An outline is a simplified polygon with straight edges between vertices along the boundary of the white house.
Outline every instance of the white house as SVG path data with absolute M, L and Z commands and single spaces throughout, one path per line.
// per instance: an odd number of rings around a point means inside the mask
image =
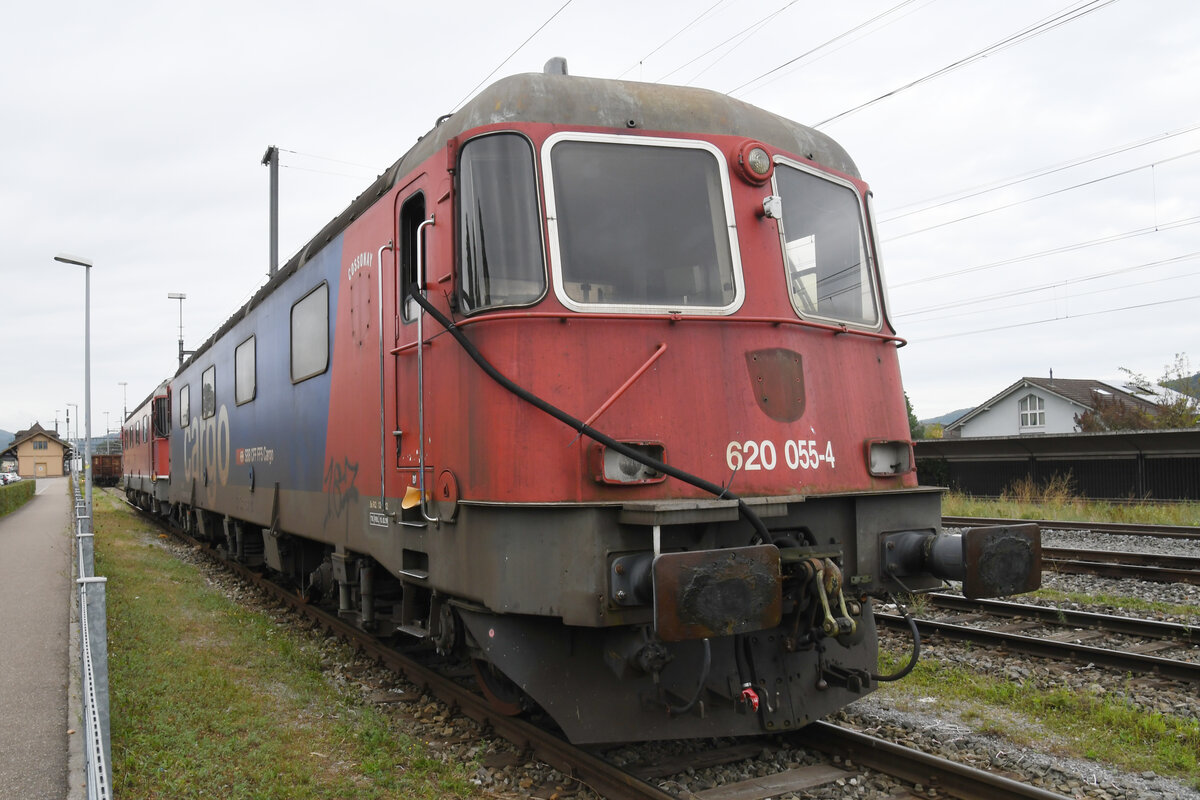
M 1065 379 L 1024 377 L 946 427 L 944 435 L 948 438 L 988 437 L 1070 433 L 1080 430 L 1075 420 L 1076 416 L 1096 408 L 1097 398 L 1113 399 L 1154 414 L 1157 408 L 1153 403 L 1108 383 L 1091 379 Z

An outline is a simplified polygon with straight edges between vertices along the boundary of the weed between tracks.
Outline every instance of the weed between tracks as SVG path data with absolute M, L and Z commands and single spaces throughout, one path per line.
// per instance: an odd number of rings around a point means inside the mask
M 126 798 L 447 798 L 477 794 L 469 782 L 471 764 L 446 764 L 428 755 L 423 744 L 392 728 L 387 718 L 368 704 L 336 687 L 322 669 L 322 650 L 316 641 L 278 627 L 267 615 L 244 609 L 211 586 L 194 566 L 180 562 L 155 543 L 158 534 L 145 523 L 97 496 L 95 507 L 97 573 L 107 577 L 111 726 L 115 796 Z
M 935 656 L 923 655 L 913 672 L 900 682 L 880 685 L 878 698 L 895 709 L 939 714 L 956 713 L 968 725 L 1026 747 L 1043 747 L 1052 740 L 1055 754 L 1109 763 L 1127 771 L 1140 772 L 1150 770 L 1160 775 L 1179 778 L 1200 789 L 1200 719 L 1139 710 L 1131 702 L 1098 687 L 1096 692 L 1083 692 L 1061 687 L 1043 688 L 982 673 L 957 665 L 937 661 Z M 908 661 L 909 652 L 900 647 L 895 650 L 880 650 L 879 667 L 882 674 L 891 674 Z
M 1126 595 L 1118 595 L 1099 593 L 1066 592 L 1058 590 L 1042 588 L 1022 596 L 1036 599 L 1039 603 L 1051 605 L 1078 604 L 1084 606 L 1108 606 L 1121 609 L 1126 612 L 1138 612 L 1153 618 L 1155 614 L 1170 617 L 1200 617 L 1200 606 L 1153 601 Z
M 949 516 L 972 516 L 1017 519 L 1035 519 L 1191 526 L 1200 526 L 1200 502 L 1158 503 L 1149 500 L 1116 503 L 1078 498 L 1073 494 L 1070 476 L 1056 476 L 1045 483 L 1036 483 L 1028 479 L 1014 482 L 997 498 L 979 498 L 956 492 L 950 492 L 943 496 L 942 514 Z

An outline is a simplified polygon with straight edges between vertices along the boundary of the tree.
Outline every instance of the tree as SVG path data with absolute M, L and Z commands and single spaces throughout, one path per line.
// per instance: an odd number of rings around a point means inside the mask
M 1125 368 L 1121 368 L 1137 391 L 1158 407 L 1151 427 L 1158 429 L 1174 429 L 1196 427 L 1200 426 L 1200 400 L 1186 392 L 1197 381 L 1186 353 L 1176 353 L 1174 362 L 1164 367 L 1163 373 L 1156 384 L 1140 374 Z
M 910 436 L 913 440 L 925 438 L 925 427 L 920 423 L 915 414 L 910 400 L 905 390 L 904 395 L 910 429 Z
M 1200 400 L 1194 392 L 1196 386 L 1200 384 L 1200 376 L 1193 374 L 1189 359 L 1185 353 L 1177 353 L 1173 364 L 1164 368 L 1164 373 L 1158 382 L 1159 386 L 1175 391 L 1176 393 L 1162 392 L 1158 401 L 1160 423 L 1156 427 L 1172 429 L 1181 428 L 1200 427 Z
M 1094 409 L 1075 416 L 1076 423 L 1082 432 L 1129 430 L 1174 429 L 1200 427 L 1200 399 L 1168 388 L 1173 385 L 1187 387 L 1195 378 L 1186 354 L 1177 353 L 1173 364 L 1165 367 L 1163 376 L 1155 383 L 1141 374 L 1124 367 L 1119 368 L 1127 377 L 1130 392 L 1154 404 L 1156 408 L 1153 413 L 1134 407 L 1116 398 L 1093 394 Z
M 1075 415 L 1075 421 L 1081 432 L 1087 433 L 1126 430 L 1146 430 L 1155 427 L 1155 418 L 1143 408 L 1137 408 L 1115 397 L 1106 397 L 1094 392 L 1092 396 L 1094 409 Z

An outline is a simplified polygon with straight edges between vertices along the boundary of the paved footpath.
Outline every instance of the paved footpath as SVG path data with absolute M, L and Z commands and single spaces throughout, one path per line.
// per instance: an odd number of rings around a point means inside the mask
M 25 506 L 0 518 L 0 798 L 63 800 L 68 794 L 68 740 L 83 733 L 67 734 L 79 724 L 68 719 L 68 697 L 71 600 L 74 586 L 72 574 L 73 536 L 69 478 L 38 479 L 36 494 Z

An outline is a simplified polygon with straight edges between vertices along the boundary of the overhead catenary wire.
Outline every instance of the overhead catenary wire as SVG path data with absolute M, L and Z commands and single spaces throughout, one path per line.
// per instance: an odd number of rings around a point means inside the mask
M 1186 127 L 1120 145 L 1077 158 L 1029 171 L 994 182 L 940 195 L 932 198 L 923 199 L 882 211 L 878 223 L 883 225 L 901 218 L 931 210 L 1066 170 L 1199 130 L 1200 123 L 1195 123 Z M 888 216 L 882 216 L 889 212 L 901 212 Z
M 463 97 L 452 107 L 451 112 L 456 111 L 471 97 L 491 78 L 536 36 L 570 5 L 573 0 L 567 0 L 562 5 L 517 47 Z
M 909 343 L 923 343 L 984 333 L 988 333 L 1050 323 L 1072 319 L 1078 319 L 1101 315 L 1141 309 L 1189 301 L 1200 300 L 1200 295 L 1193 295 L 1185 297 L 1181 297 L 1124 306 L 1076 314 L 1066 314 L 1062 316 L 966 331 L 957 331 L 930 337 L 909 337 Z
M 1024 286 L 989 295 L 973 298 L 961 299 L 895 314 L 896 319 L 921 315 L 1018 296 L 1111 277 L 1118 275 L 1166 266 L 1200 258 L 1200 250 L 1178 256 L 1132 266 L 1118 268 L 1088 275 L 1071 278 L 1035 286 Z
M 814 54 L 888 16 L 916 1 L 917 0 L 905 0 L 900 3 L 854 27 L 763 73 L 725 92 L 731 96 L 745 88 L 809 56 Z
M 883 239 L 882 242 L 891 242 L 996 212 L 1077 189 L 1089 186 L 1182 159 L 1193 156 L 1200 153 L 1200 149 L 1196 149 L 1153 162 L 1122 170 L 1038 195 L 986 209 L 960 217 Z
M 1017 303 L 989 306 L 986 312 L 990 314 L 999 311 L 1005 311 L 1039 305 L 1044 305 L 1049 302 L 1072 302 L 1087 297 L 1114 292 L 1123 292 L 1129 289 L 1172 281 L 1192 279 L 1192 274 L 1178 274 L 1141 281 L 1096 289 L 1084 292 L 1076 292 L 1064 297 L 1044 298 L 1033 299 Z M 968 317 L 978 319 L 980 310 L 965 310 L 959 313 L 947 314 L 914 321 L 908 324 L 918 325 L 933 322 L 941 322 Z M 1059 284 L 1048 288 L 1062 288 Z M 906 314 L 900 314 L 896 317 L 904 317 Z
M 785 5 L 745 27 L 734 34 L 657 79 L 657 82 L 661 82 L 724 46 L 738 39 L 742 39 L 724 54 L 703 69 L 688 79 L 688 85 L 697 78 L 709 70 L 739 47 L 755 33 L 796 3 L 800 0 L 790 0 Z
M 280 152 L 299 156 L 309 158 L 336 163 L 348 166 L 359 167 L 370 170 L 381 171 L 375 166 L 355 162 L 347 161 L 319 155 L 279 147 L 275 148 Z
M 707 8 L 685 25 L 658 45 L 632 65 L 622 72 L 617 78 L 619 80 L 639 66 L 644 64 L 645 60 L 649 58 L 658 52 L 672 41 L 695 25 L 710 14 L 718 7 L 723 4 L 727 0 L 720 0 Z
M 846 110 L 815 124 L 813 127 L 818 128 L 858 112 L 877 103 L 935 79 L 951 73 L 982 59 L 1046 33 L 1062 25 L 1079 19 L 1112 4 L 1118 0 L 1089 0 L 1081 5 L 1078 3 L 1000 40 L 986 47 L 933 72 L 902 85 L 877 97 Z
M 1200 216 L 1192 217 L 1135 229 L 1116 234 L 1062 246 L 1001 260 L 936 274 L 909 281 L 889 284 L 889 288 L 893 290 L 983 271 L 1045 257 L 1115 242 L 1127 239 L 1200 223 Z

